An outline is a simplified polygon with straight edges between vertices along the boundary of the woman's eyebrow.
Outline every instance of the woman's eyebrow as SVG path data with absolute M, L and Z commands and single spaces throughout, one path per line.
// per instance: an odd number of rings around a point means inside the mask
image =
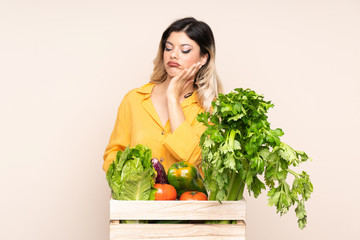
M 188 46 L 192 47 L 192 45 L 188 44 L 181 44 L 181 46 Z M 172 45 L 173 47 L 173 44 L 171 42 L 167 41 L 166 42 L 166 43 Z

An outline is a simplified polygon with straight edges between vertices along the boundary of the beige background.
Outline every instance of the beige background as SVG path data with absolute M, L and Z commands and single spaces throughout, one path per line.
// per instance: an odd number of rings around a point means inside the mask
M 315 160 L 301 167 L 310 174 L 316 191 L 307 203 L 308 227 L 304 231 L 298 230 L 294 211 L 280 218 L 275 212 L 275 208 L 267 206 L 266 192 L 257 199 L 247 197 L 248 209 L 247 240 L 270 239 L 282 240 L 325 239 L 359 239 L 359 163 L 360 43 L 360 2 L 339 0 L 273 1 L 147 1 L 115 1 L 85 0 L 39 1 L 1 0 L 0 5 L 0 97 L 1 111 L 0 240 L 22 239 L 35 240 L 108 239 L 109 190 L 102 167 L 102 155 L 112 131 L 118 105 L 126 92 L 147 82 L 152 70 L 152 64 L 162 32 L 175 19 L 187 16 L 193 16 L 208 23 L 212 27 L 217 43 L 217 67 L 227 92 L 237 87 L 249 87 L 264 95 L 276 105 L 269 115 L 273 128 L 280 127 L 286 132 L 282 140 L 297 149 L 305 151 Z

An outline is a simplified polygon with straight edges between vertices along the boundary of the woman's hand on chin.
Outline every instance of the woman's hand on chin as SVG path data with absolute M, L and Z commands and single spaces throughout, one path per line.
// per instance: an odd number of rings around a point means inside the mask
M 179 103 L 182 95 L 187 93 L 189 90 L 192 91 L 192 86 L 191 89 L 189 88 L 194 81 L 195 76 L 197 72 L 201 67 L 201 64 L 202 63 L 198 62 L 193 64 L 190 68 L 186 68 L 180 71 L 177 75 L 170 79 L 170 82 L 167 91 L 167 95 L 168 101 L 173 100 L 174 100 Z

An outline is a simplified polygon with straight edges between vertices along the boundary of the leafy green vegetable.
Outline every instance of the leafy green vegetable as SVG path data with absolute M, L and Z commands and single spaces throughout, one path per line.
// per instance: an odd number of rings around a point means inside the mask
M 151 179 L 150 170 L 149 168 L 146 172 L 136 172 L 131 174 L 129 178 L 128 178 L 123 182 L 121 190 L 122 194 L 120 196 L 119 200 L 148 200 L 150 199 L 151 191 L 151 182 L 148 180 Z
M 151 149 L 143 145 L 138 145 L 133 148 L 128 147 L 123 151 L 118 151 L 115 161 L 110 165 L 106 175 L 107 180 L 111 189 L 113 199 L 118 200 L 154 200 L 156 191 L 154 187 L 156 177 L 156 173 L 151 163 Z
M 200 144 L 202 151 L 202 167 L 204 174 L 204 181 L 207 188 L 210 192 L 209 200 L 217 200 L 221 201 L 232 200 L 239 200 L 243 198 L 243 192 L 246 186 L 250 196 L 258 197 L 267 185 L 269 189 L 268 194 L 270 207 L 274 205 L 280 215 L 285 214 L 291 206 L 296 205 L 295 211 L 298 219 L 298 226 L 302 229 L 306 226 L 307 218 L 305 207 L 305 201 L 309 199 L 313 189 L 309 176 L 305 171 L 299 174 L 289 168 L 295 167 L 309 159 L 305 152 L 295 150 L 280 140 L 284 133 L 280 128 L 271 129 L 267 114 L 268 110 L 274 106 L 270 101 L 265 101 L 263 96 L 249 89 L 236 88 L 234 93 L 222 94 L 212 103 L 213 113 L 206 112 L 198 115 L 197 120 L 208 127 L 201 137 Z M 291 188 L 286 181 L 289 173 L 295 177 Z M 264 183 L 258 178 L 263 175 Z

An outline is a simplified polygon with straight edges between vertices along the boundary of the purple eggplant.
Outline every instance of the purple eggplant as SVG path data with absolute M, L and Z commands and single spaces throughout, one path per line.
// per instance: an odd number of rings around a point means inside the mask
M 157 173 L 157 176 L 155 182 L 157 183 L 164 184 L 168 184 L 166 172 L 163 166 L 160 161 L 156 158 L 152 158 L 151 163 L 152 161 L 153 166 Z

